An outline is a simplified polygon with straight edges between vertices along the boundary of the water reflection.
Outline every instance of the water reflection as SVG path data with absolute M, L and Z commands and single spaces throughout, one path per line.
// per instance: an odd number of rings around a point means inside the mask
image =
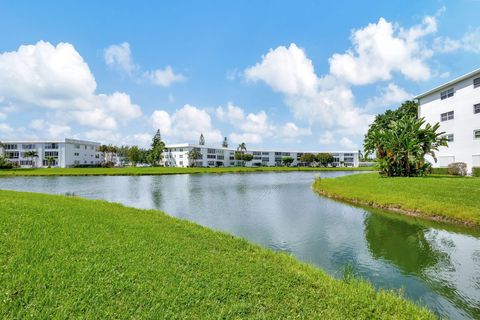
M 140 208 L 155 208 L 177 217 L 194 221 L 202 225 L 231 233 L 276 250 L 289 252 L 300 259 L 319 266 L 333 275 L 340 277 L 346 264 L 351 265 L 356 273 L 372 282 L 377 287 L 398 289 L 403 287 L 406 296 L 426 305 L 439 314 L 451 318 L 480 318 L 480 234 L 464 230 L 448 228 L 437 224 L 420 222 L 412 219 L 352 206 L 318 196 L 311 191 L 310 187 L 316 173 L 309 172 L 240 174 L 104 177 L 16 177 L 0 179 L 0 188 L 18 190 L 64 194 L 69 193 L 88 198 L 102 199 Z M 323 172 L 323 177 L 351 174 L 347 172 Z

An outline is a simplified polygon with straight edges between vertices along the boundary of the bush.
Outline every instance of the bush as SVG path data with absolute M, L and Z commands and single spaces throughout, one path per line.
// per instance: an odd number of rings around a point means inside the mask
M 101 166 L 97 164 L 96 164 L 78 164 L 71 166 L 74 168 L 97 168 Z
M 448 169 L 449 168 L 431 168 L 431 172 L 432 174 L 447 175 L 449 174 Z
M 1 155 L 0 157 L 0 169 L 11 169 L 13 168 L 13 164 L 9 161 L 3 157 Z
M 472 175 L 475 177 L 480 177 L 480 167 L 473 167 L 472 170 Z
M 466 176 L 467 172 L 467 164 L 462 162 L 456 162 L 448 165 L 448 173 L 452 175 L 462 176 Z
M 108 162 L 102 162 L 101 167 L 104 168 L 113 168 L 115 165 L 115 163 L 111 161 L 106 161 Z

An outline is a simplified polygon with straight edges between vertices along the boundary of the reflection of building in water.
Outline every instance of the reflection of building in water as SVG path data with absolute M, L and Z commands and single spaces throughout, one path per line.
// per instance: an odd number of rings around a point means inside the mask
M 365 218 L 365 235 L 370 252 L 374 258 L 390 262 L 403 272 L 421 278 L 436 292 L 444 297 L 461 310 L 468 312 L 468 317 L 480 318 L 480 267 L 480 237 L 471 236 L 449 232 L 439 229 L 433 229 L 402 220 L 397 217 L 391 217 L 381 214 L 372 214 Z

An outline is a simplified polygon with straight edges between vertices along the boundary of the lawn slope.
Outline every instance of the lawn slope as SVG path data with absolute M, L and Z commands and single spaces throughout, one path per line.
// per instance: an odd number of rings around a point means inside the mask
M 286 254 L 276 253 L 223 233 L 215 232 L 192 223 L 169 217 L 158 211 L 133 209 L 116 204 L 70 197 L 6 191 L 0 191 L 0 318 L 192 318 L 197 319 L 220 318 L 260 318 L 387 319 L 431 319 L 432 314 L 392 293 L 383 291 L 377 292 L 368 284 L 358 280 L 340 281 L 311 266 L 299 262 Z
M 166 167 L 123 167 L 121 168 L 40 168 L 28 169 L 30 168 L 0 170 L 0 176 L 74 176 L 109 175 L 157 175 L 180 174 L 220 173 L 237 173 L 260 172 L 269 172 L 276 171 L 280 172 L 289 171 L 352 171 L 373 170 L 369 167 L 353 168 L 332 168 L 310 167 L 224 167 L 214 168 L 192 167 L 188 168 Z
M 378 207 L 412 215 L 420 216 L 424 218 L 465 225 L 476 228 L 480 227 L 480 179 L 476 178 L 440 176 L 416 177 L 405 177 L 385 178 L 376 173 L 368 173 L 329 179 L 317 179 L 312 188 L 321 194 L 350 202 Z

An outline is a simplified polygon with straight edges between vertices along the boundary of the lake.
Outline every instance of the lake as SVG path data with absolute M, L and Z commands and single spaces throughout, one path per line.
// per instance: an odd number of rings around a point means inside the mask
M 0 178 L 0 188 L 5 189 L 60 194 L 70 194 L 93 199 L 103 199 L 139 208 L 156 208 L 173 216 L 246 238 L 253 242 L 276 250 L 290 253 L 299 259 L 318 266 L 336 277 L 342 277 L 346 266 L 350 266 L 356 274 L 370 281 L 378 288 L 404 289 L 405 296 L 428 307 L 439 315 L 457 319 L 480 319 L 480 232 L 428 222 L 371 209 L 358 207 L 322 197 L 311 191 L 311 184 L 316 176 L 333 177 L 354 173 L 353 172 L 311 172 L 181 175 L 155 176 L 32 177 L 10 177 Z

